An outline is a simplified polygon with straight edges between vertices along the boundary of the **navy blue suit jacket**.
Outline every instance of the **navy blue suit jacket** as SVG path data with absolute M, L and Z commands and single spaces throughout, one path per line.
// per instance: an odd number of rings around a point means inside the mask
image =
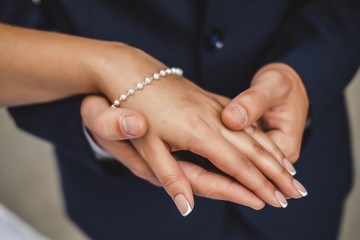
M 256 1 L 244 0 L 210 0 L 194 1 L 190 0 L 156 1 L 141 0 L 127 1 L 105 0 L 43 0 L 41 5 L 35 6 L 28 0 L 0 0 L 0 21 L 21 26 L 62 32 L 92 38 L 124 42 L 141 49 L 170 66 L 177 66 L 184 69 L 185 76 L 207 90 L 232 98 L 248 87 L 252 76 L 258 68 L 267 63 L 277 61 L 288 63 L 299 73 L 306 87 L 310 100 L 312 126 L 306 130 L 300 158 L 296 165 L 299 180 L 309 189 L 309 196 L 300 200 L 291 200 L 287 209 L 266 208 L 258 212 L 232 203 L 196 198 L 196 208 L 187 218 L 182 218 L 165 192 L 136 177 L 118 163 L 98 163 L 82 133 L 79 110 L 83 95 L 52 103 L 14 108 L 10 111 L 19 127 L 53 143 L 57 154 L 67 212 L 71 219 L 94 239 L 301 239 L 332 239 L 336 237 L 344 199 L 351 186 L 351 165 L 346 114 L 344 106 L 343 90 L 360 64 L 360 2 L 356 0 L 291 0 Z

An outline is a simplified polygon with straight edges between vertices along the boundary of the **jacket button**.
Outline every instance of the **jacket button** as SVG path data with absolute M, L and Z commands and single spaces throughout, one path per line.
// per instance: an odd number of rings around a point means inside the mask
M 224 43 L 223 40 L 224 36 L 222 31 L 218 29 L 212 29 L 209 33 L 206 38 L 207 43 L 206 44 L 208 49 L 211 50 L 219 50 L 223 48 L 224 47 Z

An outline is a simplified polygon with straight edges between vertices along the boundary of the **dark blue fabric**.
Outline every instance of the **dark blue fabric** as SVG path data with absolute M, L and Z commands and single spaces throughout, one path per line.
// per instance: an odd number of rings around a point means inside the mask
M 93 239 L 303 239 L 336 239 L 343 203 L 351 185 L 351 162 L 347 122 L 342 91 L 360 64 L 360 27 L 359 1 L 330 0 L 318 1 L 288 1 L 284 0 L 264 1 L 209 0 L 197 1 L 188 0 L 158 1 L 135 0 L 131 1 L 101 0 L 43 0 L 41 5 L 35 7 L 27 0 L 0 0 L 0 21 L 22 26 L 53 30 L 92 38 L 124 42 L 141 49 L 169 65 L 183 68 L 186 77 L 208 90 L 231 97 L 235 96 L 248 87 L 252 76 L 263 64 L 275 61 L 285 62 L 292 66 L 302 77 L 310 97 L 312 126 L 306 130 L 300 159 L 295 165 L 298 171 L 297 178 L 309 189 L 309 196 L 300 200 L 291 200 L 287 209 L 266 208 L 259 212 L 234 204 L 200 198 L 195 198 L 195 209 L 188 217 L 182 218 L 165 192 L 137 178 L 119 164 L 97 163 L 81 131 L 80 107 L 82 96 L 46 104 L 14 108 L 10 111 L 19 127 L 53 143 L 56 148 L 67 210 L 70 217 Z M 215 47 L 218 40 L 224 45 L 220 48 Z

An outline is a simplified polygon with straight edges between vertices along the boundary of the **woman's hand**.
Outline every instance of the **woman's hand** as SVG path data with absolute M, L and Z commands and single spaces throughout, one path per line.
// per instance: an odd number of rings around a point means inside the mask
M 290 197 L 297 198 L 302 197 L 291 175 L 283 167 L 281 163 L 283 156 L 279 150 L 277 156 L 282 156 L 278 160 L 246 132 L 234 132 L 224 127 L 220 119 L 220 115 L 224 105 L 212 94 L 203 90 L 196 85 L 181 77 L 170 75 L 155 81 L 144 89 L 139 91 L 122 103 L 123 107 L 134 110 L 144 115 L 148 123 L 148 130 L 144 137 L 131 140 L 133 145 L 175 202 L 183 214 L 193 207 L 192 187 L 170 152 L 180 150 L 189 150 L 208 159 L 219 169 L 235 179 L 249 190 L 249 194 L 254 193 L 264 201 L 276 207 L 285 206 L 284 198 L 280 191 Z M 111 99 L 115 99 L 142 80 L 147 77 L 167 67 L 140 50 L 122 46 L 122 54 L 127 56 L 125 62 L 116 60 L 116 56 L 108 58 L 106 62 L 106 70 L 100 79 L 100 89 Z M 120 81 L 122 85 L 118 85 L 119 79 L 129 79 L 129 86 Z
M 162 186 L 144 159 L 138 153 L 130 142 L 121 140 L 141 137 L 146 131 L 146 121 L 140 114 L 126 109 L 112 109 L 108 107 L 108 101 L 102 97 L 98 96 L 89 96 L 85 98 L 81 107 L 81 112 L 84 123 L 87 128 L 91 133 L 94 139 L 102 148 L 125 166 L 138 177 L 148 181 L 157 186 Z M 191 185 L 194 194 L 209 198 L 228 201 L 247 206 L 259 210 L 264 206 L 265 203 L 232 178 L 223 174 L 212 172 L 190 162 L 186 162 L 174 155 L 181 169 Z M 278 159 L 281 159 L 281 154 L 273 143 L 266 136 L 256 129 L 250 128 L 246 129 L 253 137 Z M 124 118 L 129 116 L 132 118 L 131 131 L 133 134 L 129 135 L 124 131 L 121 123 Z M 217 97 L 221 100 L 224 99 L 226 104 L 228 99 Z
M 104 150 L 129 169 L 135 175 L 157 186 L 162 186 L 147 163 L 138 153 L 131 143 L 125 140 L 140 137 L 146 132 L 147 128 L 146 122 L 142 115 L 127 109 L 118 108 L 116 109 L 109 108 L 109 103 L 105 98 L 98 96 L 91 95 L 84 99 L 81 108 L 81 112 L 82 118 L 86 127 L 90 132 L 93 138 L 100 146 Z M 259 210 L 264 207 L 265 203 L 253 194 L 249 194 L 249 191 L 231 177 L 209 171 L 193 163 L 186 162 L 174 155 L 181 169 L 191 185 L 193 191 L 196 195 L 214 199 L 229 201 Z M 130 127 L 132 134 L 127 134 L 122 125 L 122 121 L 127 117 L 131 117 L 132 122 Z

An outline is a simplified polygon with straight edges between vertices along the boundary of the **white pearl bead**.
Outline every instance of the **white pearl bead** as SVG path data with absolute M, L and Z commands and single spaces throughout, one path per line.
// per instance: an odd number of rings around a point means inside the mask
M 144 81 L 142 82 L 137 83 L 136 87 L 134 88 L 130 88 L 127 93 L 123 94 L 121 94 L 120 98 L 114 101 L 114 103 L 110 106 L 113 108 L 115 108 L 121 104 L 121 101 L 125 101 L 128 97 L 128 96 L 133 95 L 136 91 L 136 90 L 144 88 L 144 85 L 150 84 L 153 80 L 153 79 L 157 79 L 156 80 L 160 78 L 160 76 L 164 77 L 165 76 L 168 74 L 173 74 L 181 76 L 183 74 L 183 70 L 182 69 L 173 67 L 174 68 L 168 68 L 164 70 L 162 70 L 158 73 L 156 73 L 151 77 L 146 77 Z
M 147 84 L 151 83 L 152 80 L 149 78 L 145 78 L 145 82 L 144 80 L 145 84 Z
M 128 92 L 129 96 L 130 95 L 134 94 L 135 90 L 133 89 L 129 89 Z
M 153 78 L 157 80 L 158 78 L 159 80 L 159 74 L 157 73 L 156 72 L 153 76 Z
M 143 87 L 143 83 L 138 83 L 137 85 L 137 89 L 142 89 Z
M 120 100 L 126 100 L 127 96 L 126 94 L 122 94 L 120 97 Z

